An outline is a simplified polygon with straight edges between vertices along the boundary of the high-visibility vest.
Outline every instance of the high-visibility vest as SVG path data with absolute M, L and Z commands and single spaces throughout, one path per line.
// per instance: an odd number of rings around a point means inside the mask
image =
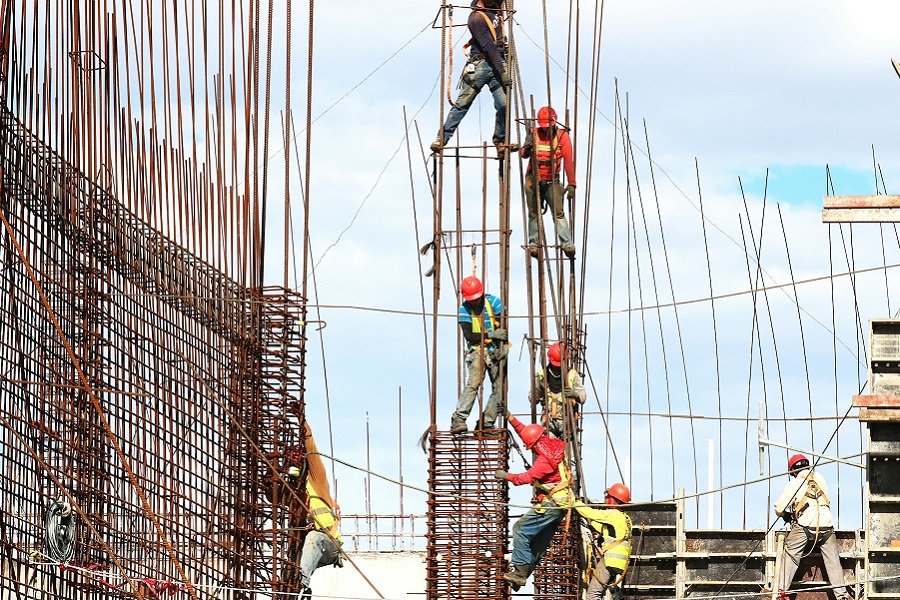
M 339 545 L 343 545 L 343 539 L 338 529 L 339 518 L 331 507 L 321 499 L 311 484 L 307 481 L 306 487 L 309 498 L 309 517 L 312 521 L 314 526 L 317 530 L 329 533 Z
M 555 127 L 552 138 L 548 140 L 542 140 L 536 130 L 532 135 L 534 145 L 535 159 L 537 166 L 538 176 L 541 181 L 558 180 L 563 156 L 559 141 L 559 132 Z
M 560 393 L 553 392 L 549 389 L 549 385 L 546 381 L 546 377 L 543 368 L 537 374 L 539 379 L 543 382 L 545 382 L 546 406 L 550 419 L 556 420 L 563 417 L 563 406 L 564 394 L 562 390 Z M 569 389 L 574 387 L 574 379 L 578 372 L 574 369 L 570 369 L 567 377 Z
M 632 550 L 632 522 L 629 516 L 618 508 L 600 509 L 592 508 L 579 501 L 574 506 L 577 512 L 588 521 L 590 527 L 600 534 L 602 544 L 599 551 L 607 567 L 619 569 L 624 572 L 627 568 Z
M 472 323 L 472 329 L 473 333 L 482 333 L 482 325 L 484 321 L 484 318 L 482 314 L 478 315 L 477 316 L 470 306 L 468 310 Z M 491 330 L 496 330 L 499 326 L 499 322 L 496 318 L 493 308 L 488 298 L 484 298 L 484 306 L 488 314 L 487 318 L 491 321 Z M 486 328 L 485 331 L 489 331 Z

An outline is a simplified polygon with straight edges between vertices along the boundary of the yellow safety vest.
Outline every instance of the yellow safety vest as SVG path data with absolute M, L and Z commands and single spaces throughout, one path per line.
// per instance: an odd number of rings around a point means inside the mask
M 482 315 L 476 315 L 470 307 L 469 312 L 472 322 L 472 329 L 473 333 L 482 333 L 482 325 L 484 318 Z M 496 318 L 491 304 L 487 298 L 485 298 L 484 305 L 488 313 L 488 319 L 490 319 L 491 325 L 491 329 L 495 330 L 499 327 L 499 323 Z
M 338 524 L 340 517 L 336 515 L 333 509 L 319 497 L 312 485 L 307 481 L 306 487 L 309 498 L 309 516 L 317 530 L 329 533 L 335 540 L 339 546 L 343 544 L 343 539 L 338 529 Z
M 627 568 L 632 550 L 632 522 L 629 516 L 621 510 L 615 508 L 605 509 L 597 509 L 586 505 L 578 500 L 574 506 L 577 512 L 588 521 L 590 527 L 599 533 L 602 539 L 601 554 L 607 567 L 619 569 L 624 572 Z

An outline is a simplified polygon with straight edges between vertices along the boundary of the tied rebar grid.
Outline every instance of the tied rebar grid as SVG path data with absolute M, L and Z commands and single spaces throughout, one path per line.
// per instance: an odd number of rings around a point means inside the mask
M 303 298 L 283 289 L 248 290 L 157 232 L 54 151 L 8 113 L 0 114 L 0 208 L 10 228 L 0 231 L 0 317 L 6 325 L 0 333 L 0 524 L 9 548 L 0 578 L 0 590 L 16 590 L 23 599 L 44 597 L 51 588 L 55 597 L 74 600 L 88 593 L 113 594 L 112 588 L 131 578 L 193 585 L 197 589 L 270 587 L 296 558 L 298 541 L 283 533 L 285 497 L 270 503 L 260 485 L 260 473 L 290 445 L 300 443 L 303 412 Z M 36 567 L 28 560 L 31 551 L 44 552 L 42 519 L 50 500 L 65 499 L 75 509 L 76 531 L 73 565 L 94 568 L 94 576 L 55 567 L 51 561 Z M 220 598 L 237 598 L 236 591 L 220 590 Z M 153 595 L 142 583 L 134 593 Z
M 576 514 L 571 511 L 558 527 L 548 550 L 534 572 L 534 600 L 576 600 L 581 597 L 580 582 L 581 571 L 579 567 L 582 561 L 579 555 L 579 549 L 581 545 L 581 532 Z
M 505 600 L 508 596 L 508 589 L 501 577 L 506 567 L 504 560 L 508 547 L 508 489 L 506 483 L 495 479 L 494 475 L 497 469 L 508 470 L 508 430 L 499 429 L 455 434 L 439 431 L 432 435 L 429 459 L 429 483 L 426 585 L 427 600 L 472 598 Z

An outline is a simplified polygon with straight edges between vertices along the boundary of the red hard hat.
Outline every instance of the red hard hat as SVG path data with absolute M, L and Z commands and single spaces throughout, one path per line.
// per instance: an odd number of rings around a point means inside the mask
M 801 467 L 805 466 L 809 466 L 809 460 L 802 454 L 795 454 L 789 458 L 788 463 L 788 470 L 793 471 L 796 467 L 796 465 L 802 461 L 805 461 L 806 465 L 800 465 Z
M 615 483 L 606 490 L 605 494 L 617 500 L 622 503 L 626 503 L 630 502 L 630 489 L 622 483 Z
M 557 366 L 561 366 L 561 346 L 558 342 L 551 345 L 548 350 L 547 355 L 548 360 L 551 365 Z
M 529 424 L 522 429 L 521 437 L 525 445 L 526 449 L 532 449 L 539 439 L 544 435 L 545 431 L 544 427 L 539 424 Z
M 464 300 L 469 301 L 477 300 L 483 296 L 484 292 L 484 288 L 482 283 L 476 276 L 470 276 L 463 279 L 460 288 Z
M 548 106 L 540 108 L 537 114 L 537 123 L 540 128 L 545 128 L 555 126 L 557 122 L 557 114 L 554 109 Z

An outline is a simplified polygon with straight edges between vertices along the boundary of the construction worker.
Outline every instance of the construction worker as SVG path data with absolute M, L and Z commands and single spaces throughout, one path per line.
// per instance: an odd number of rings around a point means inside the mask
M 308 495 L 309 523 L 312 528 L 306 535 L 303 545 L 300 561 L 300 582 L 306 589 L 305 593 L 307 597 L 311 594 L 310 581 L 313 573 L 319 567 L 333 564 L 337 567 L 342 567 L 342 556 L 339 548 L 343 543 L 343 539 L 338 529 L 339 518 L 334 509 L 319 496 L 308 478 L 306 488 Z
M 502 384 L 502 377 L 505 372 L 508 334 L 506 329 L 500 327 L 499 319 L 504 309 L 501 300 L 495 296 L 484 293 L 483 283 L 476 276 L 468 276 L 461 282 L 460 291 L 464 300 L 459 310 L 458 321 L 466 342 L 467 379 L 451 421 L 451 433 L 461 433 L 467 431 L 466 421 L 471 411 L 487 370 L 491 383 L 491 394 L 479 421 L 478 429 L 489 429 L 494 428 L 497 415 L 505 412 L 505 407 L 498 406 Z
M 584 518 L 599 537 L 600 547 L 593 542 L 591 546 L 592 555 L 589 564 L 593 562 L 586 593 L 586 600 L 602 600 L 608 587 L 613 600 L 623 600 L 624 594 L 621 584 L 631 555 L 632 522 L 628 515 L 621 511 L 617 506 L 630 502 L 630 490 L 622 483 L 615 483 L 605 491 L 605 503 L 612 508 L 603 509 L 593 508 L 580 502 L 574 504 L 575 510 Z
M 792 526 L 785 540 L 778 583 L 779 599 L 787 600 L 787 592 L 802 558 L 818 549 L 822 557 L 829 582 L 834 587 L 833 592 L 836 600 L 850 600 L 850 596 L 844 584 L 843 572 L 834 531 L 827 484 L 822 476 L 810 470 L 809 460 L 801 453 L 789 457 L 788 470 L 793 478 L 784 489 L 774 506 L 775 513 Z
M 436 140 L 431 145 L 432 152 L 439 152 L 450 139 L 484 85 L 488 85 L 493 95 L 495 111 L 495 125 L 493 135 L 493 143 L 498 146 L 506 142 L 506 133 L 507 88 L 511 86 L 511 76 L 507 66 L 507 41 L 504 31 L 501 11 L 504 0 L 472 0 L 470 13 L 467 23 L 472 38 L 468 43 L 468 58 L 460 80 L 460 92 L 455 103 L 450 110 Z
M 583 383 L 582 378 L 575 369 L 569 369 L 564 381 L 561 370 L 563 348 L 559 342 L 550 345 L 547 354 L 547 364 L 545 368 L 537 371 L 529 399 L 534 407 L 540 403 L 543 407 L 541 422 L 554 436 L 568 440 L 573 438 L 565 435 L 567 412 L 567 405 L 574 408 L 576 403 L 583 404 L 586 398 L 586 393 Z M 570 428 L 574 427 L 574 421 L 568 424 Z
M 527 250 L 531 256 L 538 257 L 539 239 L 539 228 L 538 223 L 542 203 L 552 206 L 557 237 L 564 252 L 570 258 L 574 258 L 575 250 L 568 222 L 565 216 L 563 201 L 563 188 L 559 175 L 565 168 L 566 178 L 565 194 L 569 203 L 574 200 L 576 183 L 571 141 L 568 131 L 557 124 L 557 115 L 554 109 L 548 106 L 538 110 L 536 121 L 537 126 L 530 131 L 520 151 L 521 157 L 527 159 L 535 158 L 527 167 L 525 186 L 526 202 L 528 214 L 527 241 Z M 532 162 L 536 162 L 537 177 L 532 168 Z
M 557 526 L 567 514 L 567 508 L 573 500 L 571 489 L 571 475 L 566 464 L 565 453 L 566 445 L 564 441 L 548 436 L 543 426 L 536 424 L 523 425 L 518 419 L 507 413 L 508 422 L 512 425 L 527 449 L 535 451 L 537 455 L 533 466 L 523 473 L 514 474 L 498 469 L 494 477 L 500 481 L 508 481 L 516 485 L 533 484 L 537 489 L 537 503 L 524 514 L 513 526 L 513 548 L 509 571 L 502 576 L 516 592 L 523 585 L 550 545 Z

